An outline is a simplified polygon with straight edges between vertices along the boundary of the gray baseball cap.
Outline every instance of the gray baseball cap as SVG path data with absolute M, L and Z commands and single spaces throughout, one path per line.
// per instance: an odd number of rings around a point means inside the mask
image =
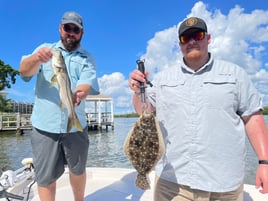
M 77 13 L 72 11 L 70 12 L 65 12 L 63 16 L 62 17 L 61 24 L 65 24 L 72 23 L 76 25 L 81 29 L 83 29 L 83 24 L 82 17 Z

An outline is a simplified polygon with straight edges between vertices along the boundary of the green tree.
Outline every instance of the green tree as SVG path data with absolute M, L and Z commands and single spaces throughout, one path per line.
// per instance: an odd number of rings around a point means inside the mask
M 9 65 L 5 64 L 4 63 L 1 59 L 0 61 L 0 90 L 3 90 L 5 87 L 10 88 L 11 86 L 11 84 L 15 84 L 16 80 L 16 76 L 19 75 L 19 71 L 18 71 L 14 69 Z
M 0 112 L 12 112 L 12 107 L 11 100 L 9 99 L 7 99 L 1 95 L 0 96 Z
M 268 115 L 268 106 L 264 107 L 263 113 L 264 115 Z

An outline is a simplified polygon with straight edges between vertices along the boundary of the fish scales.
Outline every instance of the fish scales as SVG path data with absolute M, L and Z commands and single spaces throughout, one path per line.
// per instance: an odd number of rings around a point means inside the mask
M 58 85 L 60 100 L 60 105 L 61 109 L 63 107 L 67 108 L 68 114 L 67 133 L 71 130 L 72 126 L 75 126 L 79 131 L 83 131 L 83 128 L 78 118 L 74 108 L 74 98 L 73 94 L 71 90 L 71 84 L 70 80 L 64 60 L 60 49 L 59 48 L 55 48 L 51 50 L 53 55 L 51 63 L 52 62 L 51 66 L 53 70 L 54 74 L 51 80 L 51 87 L 55 85 L 56 84 Z
M 164 152 L 164 143 L 163 138 L 157 119 L 153 113 L 149 113 L 143 112 L 143 113 L 136 122 L 131 129 L 128 134 L 124 144 L 124 150 L 125 154 L 128 158 L 132 165 L 137 171 L 138 174 L 136 180 L 136 186 L 144 190 L 150 189 L 149 178 L 148 180 L 148 175 L 154 168 L 156 164 L 163 154 Z

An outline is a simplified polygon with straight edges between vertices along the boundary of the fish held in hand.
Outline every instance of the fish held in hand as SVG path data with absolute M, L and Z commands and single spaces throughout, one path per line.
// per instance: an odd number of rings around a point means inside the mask
M 144 112 L 133 126 L 129 132 L 123 146 L 125 154 L 131 163 L 133 167 L 137 170 L 136 186 L 144 190 L 150 189 L 150 185 L 148 176 L 164 153 L 165 149 L 163 138 L 158 121 L 153 113 L 148 113 Z
M 51 86 L 53 86 L 56 84 L 58 85 L 60 100 L 60 105 L 62 109 L 63 107 L 67 108 L 68 113 L 68 117 L 67 132 L 69 132 L 74 125 L 78 131 L 83 131 L 83 128 L 78 118 L 74 108 L 74 96 L 71 89 L 71 83 L 68 74 L 65 62 L 60 49 L 56 48 L 55 48 L 53 49 L 52 50 L 52 55 L 53 53 L 51 64 L 54 74 L 51 80 Z

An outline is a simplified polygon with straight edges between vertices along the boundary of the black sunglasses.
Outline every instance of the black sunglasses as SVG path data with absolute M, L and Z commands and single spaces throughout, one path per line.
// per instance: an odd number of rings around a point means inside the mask
M 78 34 L 82 31 L 81 30 L 80 28 L 76 26 L 73 28 L 69 25 L 68 24 L 64 24 L 63 26 L 63 30 L 68 33 L 74 32 L 72 33 Z

